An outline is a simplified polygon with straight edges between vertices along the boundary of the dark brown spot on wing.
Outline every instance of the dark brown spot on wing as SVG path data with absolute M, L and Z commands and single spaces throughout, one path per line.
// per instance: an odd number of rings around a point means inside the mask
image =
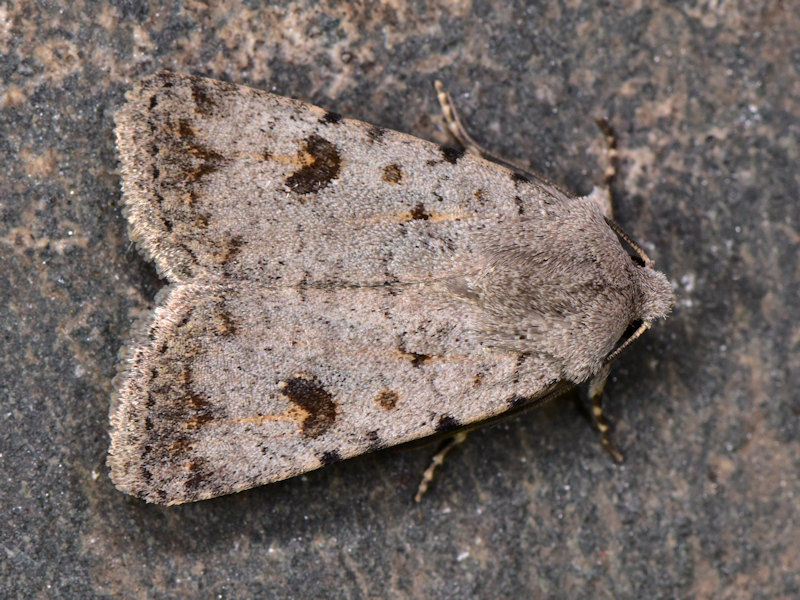
M 423 204 L 420 202 L 411 209 L 410 213 L 412 220 L 427 220 L 430 216 L 427 212 Z
M 512 172 L 511 177 L 512 181 L 516 184 L 523 183 L 527 183 L 531 180 L 527 176 L 521 173 L 517 172 Z
M 518 213 L 519 215 L 523 215 L 525 211 L 525 207 L 523 202 L 521 198 L 519 196 L 515 196 L 514 201 L 517 207 Z
M 212 95 L 208 93 L 201 81 L 195 80 L 191 86 L 192 96 L 197 112 L 201 114 L 207 115 L 213 112 L 217 105 Z
M 310 438 L 315 438 L 325 433 L 334 424 L 336 417 L 337 407 L 332 395 L 312 376 L 298 374 L 280 384 L 281 394 L 307 414 L 301 426 L 303 435 Z
M 341 460 L 341 456 L 338 451 L 334 450 L 324 452 L 319 458 L 320 462 L 324 466 L 328 465 Z
M 215 334 L 222 337 L 233 336 L 236 332 L 236 326 L 224 303 L 220 303 L 215 309 L 212 316 L 212 329 Z
M 447 432 L 452 431 L 459 428 L 461 424 L 457 419 L 450 415 L 442 415 L 439 419 L 435 429 L 437 433 L 443 433 Z
M 220 154 L 206 147 L 199 145 L 194 145 L 188 148 L 188 153 L 199 161 L 195 168 L 186 174 L 188 178 L 194 180 L 210 174 L 221 168 L 226 159 Z
M 199 407 L 196 411 L 195 415 L 186 419 L 185 423 L 186 429 L 197 429 L 214 419 L 213 415 L 211 411 L 207 409 L 209 403 L 195 394 L 188 398 L 187 399 L 187 406 Z
M 196 131 L 188 120 L 182 118 L 173 127 L 176 138 L 164 159 L 170 163 L 172 175 L 165 179 L 165 183 L 182 183 L 187 181 L 194 181 L 219 169 L 225 164 L 226 160 L 224 156 L 201 143 L 198 139 Z M 192 157 L 193 160 L 188 160 L 184 157 Z
M 366 433 L 366 438 L 368 442 L 368 451 L 374 451 L 380 449 L 384 447 L 384 443 L 379 434 L 377 430 L 372 430 Z
M 153 477 L 151 471 L 147 467 L 143 466 L 140 470 L 140 475 L 146 486 L 148 486 L 152 481 Z
M 399 399 L 399 394 L 395 391 L 386 389 L 383 390 L 376 396 L 375 401 L 380 407 L 386 410 L 394 410 Z
M 188 77 L 191 81 L 191 89 L 196 111 L 203 115 L 209 115 L 220 109 L 225 109 L 218 100 L 224 100 L 225 96 L 241 93 L 241 89 L 230 83 L 216 80 L 211 81 L 198 77 Z
M 174 78 L 174 74 L 167 71 L 160 71 L 153 75 L 151 79 L 145 83 L 147 88 L 169 88 L 173 87 L 172 79 Z
M 520 406 L 527 402 L 528 398 L 520 395 L 514 394 L 505 401 L 512 408 Z
M 335 124 L 340 122 L 343 118 L 341 114 L 334 112 L 326 112 L 324 116 L 320 119 L 320 123 L 327 124 Z
M 192 497 L 196 497 L 203 490 L 208 487 L 211 473 L 203 459 L 194 459 L 187 464 L 188 476 L 184 483 L 184 490 Z
M 301 160 L 310 161 L 286 179 L 286 185 L 295 192 L 303 195 L 317 192 L 325 187 L 338 176 L 341 166 L 341 158 L 334 144 L 315 134 L 311 134 L 306 140 L 300 155 Z
M 177 126 L 177 133 L 179 137 L 185 139 L 189 140 L 193 140 L 196 136 L 196 132 L 187 119 L 179 119 Z
M 401 358 L 410 361 L 413 367 L 418 367 L 431 359 L 431 356 L 424 354 L 417 353 L 413 352 L 409 352 L 402 348 L 398 348 Z
M 440 151 L 444 160 L 451 164 L 456 164 L 457 161 L 465 154 L 465 150 L 462 148 L 457 148 L 450 146 L 441 146 Z
M 175 422 L 184 424 L 188 429 L 195 429 L 208 422 L 214 419 L 214 412 L 211 402 L 204 398 L 194 389 L 193 382 L 193 374 L 189 366 L 184 366 L 183 370 L 179 378 L 182 384 L 184 397 L 166 408 L 174 412 Z M 160 414 L 163 418 L 164 413 Z
M 201 350 L 196 341 L 198 328 L 231 328 L 223 313 L 209 323 L 192 320 L 192 310 L 186 310 L 181 319 L 174 325 L 176 335 L 158 346 L 153 361 L 142 384 L 145 397 L 141 448 L 148 464 L 155 465 L 169 465 L 179 469 L 195 459 L 193 450 L 202 430 L 217 420 L 224 420 L 226 416 L 225 408 L 206 395 L 200 382 L 196 381 L 191 366 L 193 357 Z M 188 476 L 189 486 L 193 488 L 199 487 L 203 478 L 200 470 L 196 468 L 194 473 Z M 150 475 L 154 478 L 163 477 L 154 470 Z M 180 470 L 176 470 L 176 476 L 180 476 Z M 159 467 L 158 472 L 164 471 Z
M 403 172 L 399 164 L 393 163 L 384 167 L 383 172 L 382 178 L 384 182 L 392 184 L 399 184 L 403 177 Z
M 367 135 L 371 142 L 378 142 L 382 139 L 385 134 L 386 130 L 380 127 L 370 125 L 367 131 Z
M 221 267 L 226 270 L 232 265 L 236 258 L 240 253 L 245 243 L 242 236 L 234 235 L 234 236 L 223 238 L 222 242 L 217 245 L 217 249 L 215 253 L 216 260 Z

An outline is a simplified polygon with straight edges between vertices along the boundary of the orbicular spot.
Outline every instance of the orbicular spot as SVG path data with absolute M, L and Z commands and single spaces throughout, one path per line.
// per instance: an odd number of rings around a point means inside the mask
M 320 462 L 324 467 L 328 465 L 341 460 L 341 456 L 338 451 L 334 450 L 324 452 L 319 458 Z
M 336 419 L 337 407 L 332 395 L 312 376 L 297 374 L 289 379 L 280 383 L 281 393 L 284 397 L 304 411 L 306 415 L 301 426 L 303 436 L 310 438 L 315 438 L 323 434 L 332 426 Z
M 403 172 L 399 164 L 393 163 L 384 167 L 383 172 L 382 178 L 384 182 L 391 184 L 399 184 L 403 177 Z
M 386 410 L 394 410 L 399 399 L 399 395 L 395 390 L 384 389 L 376 396 L 375 401 L 380 407 Z
M 317 192 L 325 187 L 338 176 L 341 165 L 341 158 L 334 144 L 315 134 L 311 134 L 306 140 L 303 148 L 299 154 L 300 159 L 309 162 L 285 180 L 286 186 L 295 192 L 303 195 Z
M 424 205 L 420 202 L 411 209 L 410 213 L 412 220 L 426 220 L 430 218 L 430 216 L 427 212 Z
M 518 213 L 519 215 L 523 215 L 525 210 L 525 208 L 524 204 L 522 200 L 519 196 L 515 196 L 514 201 L 517 207 Z
M 450 415 L 442 415 L 439 419 L 435 429 L 437 433 L 442 433 L 452 431 L 459 428 L 461 424 L 457 419 Z
M 341 114 L 334 112 L 326 112 L 324 116 L 320 120 L 321 123 L 326 124 L 335 124 L 340 122 L 343 118 Z
M 272 156 L 269 150 L 270 149 L 265 148 L 262 153 L 261 157 L 264 161 L 268 161 L 270 160 Z
M 457 161 L 465 154 L 465 150 L 462 148 L 457 148 L 449 146 L 441 146 L 440 151 L 444 160 L 451 164 L 456 164 Z
M 475 190 L 474 195 L 475 199 L 480 203 L 482 203 L 486 202 L 487 198 L 486 192 L 483 188 L 479 188 Z

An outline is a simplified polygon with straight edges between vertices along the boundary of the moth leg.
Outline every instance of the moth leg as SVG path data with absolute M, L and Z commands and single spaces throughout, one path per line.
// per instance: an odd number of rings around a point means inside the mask
M 589 384 L 589 397 L 591 401 L 591 416 L 594 426 L 600 434 L 602 445 L 616 463 L 620 463 L 624 461 L 624 456 L 613 441 L 612 436 L 611 427 L 603 412 L 603 405 L 602 403 L 604 387 L 610 372 L 610 364 L 606 363 L 596 375 L 591 380 Z
M 427 491 L 434 477 L 435 472 L 438 467 L 442 465 L 447 454 L 457 445 L 462 443 L 466 440 L 468 433 L 466 430 L 455 434 L 452 437 L 448 438 L 432 459 L 430 466 L 424 472 L 416 494 L 414 499 L 416 503 L 420 502 L 423 496 Z
M 616 135 L 608 122 L 603 118 L 599 118 L 595 121 L 605 137 L 608 155 L 608 163 L 605 170 L 602 183 L 595 186 L 589 196 L 599 203 L 602 209 L 604 215 L 608 220 L 613 220 L 613 204 L 610 189 L 611 183 L 616 176 L 619 159 L 619 155 L 617 149 Z
M 443 84 L 438 80 L 434 83 L 445 124 L 449 132 L 460 145 L 464 147 L 467 152 L 498 164 L 538 182 L 545 185 L 557 188 L 555 184 L 540 174 L 535 173 L 516 163 L 489 151 L 476 142 L 466 130 L 455 108 L 451 95 L 444 88 Z
M 488 151 L 475 141 L 465 129 L 453 102 L 451 95 L 445 90 L 441 81 L 437 80 L 434 84 L 445 125 L 454 139 L 470 153 L 486 158 L 493 155 Z
M 617 149 L 617 145 L 616 134 L 611 126 L 605 118 L 598 118 L 595 122 L 605 136 L 608 154 L 608 163 L 604 173 L 603 186 L 608 187 L 617 173 L 617 166 L 619 162 L 619 155 Z

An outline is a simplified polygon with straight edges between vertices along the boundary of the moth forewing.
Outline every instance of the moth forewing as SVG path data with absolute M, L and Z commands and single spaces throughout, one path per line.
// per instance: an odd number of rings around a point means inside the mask
M 110 474 L 118 488 L 152 502 L 172 504 L 207 498 L 290 477 L 331 462 L 498 416 L 567 382 L 581 382 L 598 371 L 627 324 L 664 303 L 642 301 L 665 293 L 663 274 L 640 275 L 592 198 L 573 198 L 543 180 L 532 180 L 477 156 L 356 121 L 295 100 L 203 78 L 161 72 L 137 84 L 116 119 L 126 211 L 132 238 L 172 284 L 132 343 L 111 414 Z

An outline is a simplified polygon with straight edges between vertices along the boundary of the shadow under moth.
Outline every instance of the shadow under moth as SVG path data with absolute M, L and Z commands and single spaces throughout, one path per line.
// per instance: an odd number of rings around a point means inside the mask
M 153 503 L 172 504 L 201 500 L 288 478 L 342 459 L 486 420 L 527 404 L 540 402 L 567 386 L 595 378 L 601 390 L 610 357 L 656 319 L 668 314 L 674 298 L 668 281 L 614 223 L 599 191 L 576 198 L 544 179 L 493 161 L 466 134 L 452 111 L 449 124 L 466 148 L 447 147 L 353 120 L 300 101 L 211 79 L 161 72 L 138 82 L 115 119 L 129 237 L 170 283 L 157 296 L 155 309 L 136 327 L 131 345 L 125 351 L 111 410 L 110 476 L 118 489 Z M 631 256 L 619 239 L 634 247 L 643 260 Z M 631 324 L 642 324 L 634 335 L 623 339 Z M 449 98 L 439 90 L 447 118 Z

